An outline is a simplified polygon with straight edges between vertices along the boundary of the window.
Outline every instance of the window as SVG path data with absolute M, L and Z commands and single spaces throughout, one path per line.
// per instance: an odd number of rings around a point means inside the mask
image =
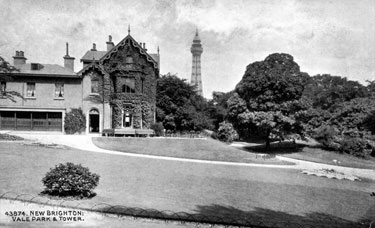
M 26 96 L 29 97 L 35 97 L 36 93 L 35 95 L 35 82 L 27 82 L 26 92 Z
M 141 78 L 141 92 L 144 93 L 144 80 L 145 79 Z
M 129 64 L 133 64 L 133 58 L 131 56 L 127 56 L 126 59 L 126 63 Z
M 125 59 L 125 61 L 126 65 L 125 65 L 127 69 L 132 69 L 133 67 L 133 62 L 134 64 L 133 59 L 131 56 L 127 56 Z
M 122 87 L 122 92 L 125 93 L 135 93 L 135 79 L 133 78 L 125 78 L 125 83 Z
M 56 83 L 55 86 L 55 98 L 63 98 L 64 96 L 64 84 L 60 83 Z
M 2 81 L 0 85 L 0 93 L 3 95 L 5 95 L 6 91 L 6 82 Z
M 31 63 L 31 70 L 38 70 L 39 66 L 38 68 L 38 64 L 34 63 Z
M 91 93 L 99 93 L 99 80 L 96 78 L 95 78 L 91 80 Z

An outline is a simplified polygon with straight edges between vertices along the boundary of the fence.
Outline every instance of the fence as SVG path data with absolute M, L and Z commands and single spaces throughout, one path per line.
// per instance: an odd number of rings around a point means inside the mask
M 117 205 L 111 205 L 103 203 L 97 203 L 85 200 L 80 202 L 76 200 L 55 200 L 46 198 L 42 196 L 35 196 L 28 194 L 19 194 L 11 192 L 7 192 L 1 195 L 0 194 L 0 199 L 13 200 L 44 205 L 55 206 L 101 213 L 105 214 L 112 214 L 120 216 L 130 216 L 135 218 L 152 219 L 161 220 L 167 222 L 178 222 L 182 224 L 188 223 L 195 224 L 198 228 L 202 224 L 209 224 L 213 226 L 217 225 L 227 227 L 240 227 L 263 228 L 343 228 L 347 227 L 354 228 L 366 228 L 371 227 L 370 221 L 362 223 L 358 223 L 350 221 L 334 219 L 317 220 L 308 222 L 298 221 L 277 221 L 270 218 L 262 218 L 250 216 L 240 218 L 230 217 L 222 217 L 210 215 L 198 214 L 192 214 L 184 212 L 160 211 L 152 209 L 133 208 Z

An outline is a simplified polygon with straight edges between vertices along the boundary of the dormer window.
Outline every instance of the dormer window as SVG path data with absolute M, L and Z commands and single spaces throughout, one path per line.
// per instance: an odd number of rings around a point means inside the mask
M 42 69 L 42 65 L 38 63 L 31 63 L 31 70 L 38 70 Z

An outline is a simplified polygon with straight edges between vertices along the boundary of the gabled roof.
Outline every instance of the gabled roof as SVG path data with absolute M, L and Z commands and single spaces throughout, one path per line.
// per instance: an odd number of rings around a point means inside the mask
M 159 58 L 158 54 L 157 54 L 151 53 L 153 54 L 148 54 L 155 60 L 153 61 L 159 62 Z
M 105 70 L 98 64 L 95 62 L 92 63 L 86 66 L 78 72 L 77 71 L 77 75 L 81 76 L 86 72 L 91 69 L 96 69 L 100 71 L 101 73 L 106 74 Z
M 153 63 L 154 67 L 158 69 L 158 65 L 157 61 L 146 52 L 145 49 L 143 49 L 139 43 L 135 41 L 135 40 L 130 34 L 128 35 L 114 47 L 109 51 L 100 59 L 100 63 L 104 63 L 102 62 L 110 58 L 114 53 L 118 52 L 118 49 L 123 46 L 125 46 L 127 40 L 130 40 L 132 43 L 134 47 L 138 48 L 140 53 L 146 57 L 147 61 Z
M 19 71 L 15 71 L 9 74 L 22 75 L 28 75 L 33 76 L 31 75 L 46 76 L 58 76 L 65 77 L 63 76 L 73 77 L 77 77 L 77 74 L 72 70 L 56 64 L 43 64 L 37 63 L 39 67 L 38 68 L 38 69 L 33 71 L 31 67 L 32 63 L 26 63 L 28 64 L 24 64 L 16 66 L 16 68 L 20 70 Z
M 92 51 L 90 50 L 86 52 L 85 55 L 81 58 L 81 62 L 84 61 L 100 60 L 107 52 L 108 51 Z

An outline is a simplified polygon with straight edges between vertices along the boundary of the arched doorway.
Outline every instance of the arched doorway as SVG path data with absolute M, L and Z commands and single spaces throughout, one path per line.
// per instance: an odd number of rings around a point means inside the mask
M 100 129 L 99 120 L 99 111 L 95 109 L 91 109 L 89 112 L 89 133 L 99 133 L 99 127 Z

